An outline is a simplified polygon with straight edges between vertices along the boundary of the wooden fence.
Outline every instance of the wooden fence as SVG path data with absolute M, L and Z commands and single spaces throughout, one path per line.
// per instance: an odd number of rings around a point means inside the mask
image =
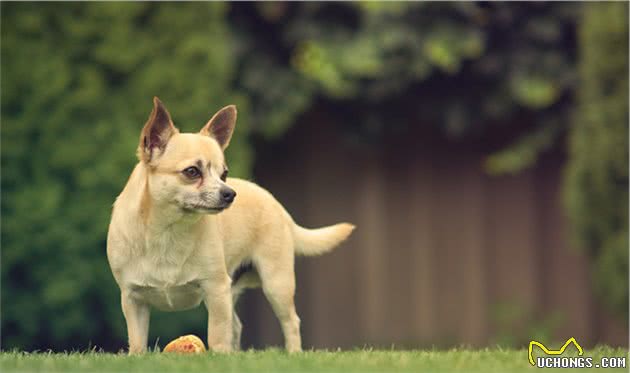
M 515 175 L 489 176 L 483 169 L 483 160 L 490 146 L 483 137 L 473 141 L 450 141 L 421 129 L 385 139 L 379 146 L 358 146 L 335 131 L 334 118 L 313 114 L 278 142 L 262 148 L 256 164 L 256 179 L 281 201 L 297 222 L 310 228 L 345 221 L 354 222 L 358 227 L 350 240 L 331 254 L 315 258 L 298 258 L 296 267 L 298 288 L 296 298 L 305 348 L 348 348 L 367 345 L 386 347 L 415 347 L 467 345 L 478 346 L 504 342 L 526 343 L 531 337 L 550 331 L 554 342 L 574 337 L 586 347 L 600 342 L 627 346 L 627 325 L 605 311 L 593 293 L 589 261 L 585 255 L 571 245 L 561 197 L 564 157 L 559 149 L 543 156 L 535 167 Z M 280 328 L 261 291 L 247 293 L 240 307 L 246 345 L 258 347 L 283 344 Z

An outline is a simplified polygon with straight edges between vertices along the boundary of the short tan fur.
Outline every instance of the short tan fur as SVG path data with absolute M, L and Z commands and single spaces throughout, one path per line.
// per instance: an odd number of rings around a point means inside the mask
M 354 228 L 353 224 L 343 223 L 318 229 L 307 229 L 297 225 L 283 207 L 269 192 L 249 181 L 227 177 L 227 166 L 223 152 L 229 144 L 236 122 L 236 106 L 227 106 L 216 113 L 198 133 L 179 133 L 164 105 L 155 97 L 153 110 L 141 133 L 137 154 L 139 160 L 122 192 L 115 201 L 107 241 L 107 255 L 113 275 L 120 288 L 122 309 L 127 325 L 130 354 L 146 352 L 151 307 L 169 311 L 189 309 L 204 303 L 208 311 L 208 346 L 212 351 L 227 352 L 240 348 L 241 323 L 232 307 L 244 289 L 261 286 L 282 327 L 286 349 L 291 352 L 301 351 L 300 322 L 294 306 L 295 279 L 294 255 L 319 255 L 331 250 L 349 237 Z M 230 276 L 245 263 L 251 263 L 253 270 L 245 273 L 233 283 Z

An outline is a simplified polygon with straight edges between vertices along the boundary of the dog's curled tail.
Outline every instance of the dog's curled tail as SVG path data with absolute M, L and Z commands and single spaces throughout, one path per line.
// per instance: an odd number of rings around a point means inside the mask
M 304 228 L 296 224 L 294 226 L 294 232 L 295 250 L 296 254 L 307 256 L 314 256 L 323 254 L 329 252 L 349 237 L 352 232 L 356 227 L 349 223 L 340 223 L 334 225 L 316 229 L 310 229 Z

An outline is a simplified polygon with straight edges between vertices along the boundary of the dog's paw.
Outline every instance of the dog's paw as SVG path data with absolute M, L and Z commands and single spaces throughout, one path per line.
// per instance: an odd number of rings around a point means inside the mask
M 214 352 L 221 353 L 229 353 L 233 351 L 233 349 L 231 345 L 227 344 L 215 344 L 217 345 L 209 346 L 209 349 Z

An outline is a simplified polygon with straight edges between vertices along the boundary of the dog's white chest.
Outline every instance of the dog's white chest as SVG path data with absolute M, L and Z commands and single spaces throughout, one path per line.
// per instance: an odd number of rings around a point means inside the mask
M 192 253 L 194 242 L 185 238 L 176 239 L 168 237 L 159 237 L 148 242 L 143 254 L 132 258 L 125 265 L 121 272 L 122 281 L 127 289 L 131 292 L 131 296 L 140 301 L 151 305 L 159 309 L 167 311 L 173 311 L 189 309 L 198 306 L 203 298 L 203 292 L 199 282 L 207 278 L 206 269 Z
M 170 286 L 161 288 L 145 286 L 145 287 L 140 286 L 132 288 L 132 297 L 149 304 L 158 309 L 165 311 L 177 311 L 184 310 L 196 307 L 200 304 L 203 299 L 203 292 L 198 283 L 183 284 L 185 285 Z
M 198 306 L 203 298 L 203 292 L 200 285 L 200 281 L 204 276 L 198 272 L 196 267 L 156 261 L 146 258 L 140 258 L 135 265 L 130 266 L 128 271 L 123 274 L 124 281 L 132 296 L 136 299 L 149 304 L 161 310 L 170 311 L 184 310 Z

